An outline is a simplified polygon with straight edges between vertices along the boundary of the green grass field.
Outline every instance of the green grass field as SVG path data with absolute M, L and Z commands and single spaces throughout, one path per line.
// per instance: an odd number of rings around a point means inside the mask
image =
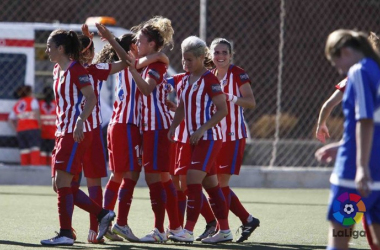
M 216 249 L 325 249 L 327 238 L 327 232 L 328 224 L 325 218 L 328 198 L 328 190 L 324 189 L 241 189 L 235 188 L 235 192 L 249 211 L 261 220 L 261 225 L 246 242 L 238 244 L 234 243 L 222 244 L 210 246 L 198 242 L 191 245 L 169 243 L 163 244 L 146 244 L 130 243 L 126 241 L 117 243 L 108 241 L 102 245 L 87 244 L 87 236 L 89 223 L 88 214 L 77 207 L 74 211 L 73 226 L 77 232 L 77 241 L 71 249 L 203 249 L 207 248 Z M 40 240 L 54 237 L 54 231 L 58 231 L 59 225 L 56 205 L 57 201 L 56 195 L 49 186 L 0 186 L 0 210 L 2 217 L 0 221 L 0 249 L 21 249 L 30 248 L 49 249 L 40 245 Z M 136 188 L 129 218 L 129 224 L 136 236 L 141 237 L 148 233 L 153 227 L 153 213 L 150 206 L 148 188 Z M 368 249 L 366 238 L 351 239 L 351 249 Z M 239 219 L 230 213 L 230 227 L 234 232 L 240 225 Z M 205 225 L 204 219 L 200 216 L 195 231 L 195 235 L 202 233 Z M 360 224 L 357 229 L 362 229 Z

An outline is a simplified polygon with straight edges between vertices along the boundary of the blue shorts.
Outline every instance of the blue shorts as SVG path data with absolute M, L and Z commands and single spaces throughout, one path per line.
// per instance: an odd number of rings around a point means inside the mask
M 331 184 L 327 218 L 330 221 L 332 221 L 348 227 L 360 222 L 363 215 L 369 225 L 374 224 L 372 223 L 380 224 L 380 190 L 372 191 L 368 197 L 362 198 L 358 193 L 356 189 L 349 188 L 332 185 Z
M 30 149 L 34 147 L 36 147 L 40 148 L 41 142 L 41 131 L 38 129 L 34 129 L 30 130 L 18 131 L 17 136 L 19 147 L 21 150 L 24 149 Z

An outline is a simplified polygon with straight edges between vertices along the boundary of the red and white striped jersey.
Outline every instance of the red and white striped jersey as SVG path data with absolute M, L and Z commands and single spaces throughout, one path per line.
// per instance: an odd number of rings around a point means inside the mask
M 115 101 L 113 105 L 113 113 L 111 119 L 110 124 L 120 123 L 129 124 L 133 124 L 139 127 L 141 118 L 141 100 L 140 93 L 130 71 L 126 68 L 118 73 L 117 78 L 117 86 L 115 89 Z
M 223 142 L 228 141 L 233 141 L 238 140 L 243 138 L 247 138 L 247 133 L 246 126 L 244 120 L 244 111 L 243 107 L 239 106 L 232 102 L 227 101 L 228 115 L 222 119 L 221 123 L 221 127 L 223 135 Z M 238 97 L 242 97 L 239 88 L 243 85 L 251 82 L 247 74 L 243 69 L 239 67 L 231 64 L 224 78 L 220 82 L 222 88 L 224 92 L 228 94 L 232 94 Z M 213 69 L 212 71 L 216 76 L 217 69 Z
M 175 90 L 176 90 L 177 100 L 179 101 L 183 90 L 185 87 L 185 83 L 183 80 L 185 75 L 188 75 L 188 73 L 182 73 L 173 76 L 167 79 L 168 83 L 172 84 Z M 188 133 L 186 127 L 185 121 L 182 121 L 175 131 L 174 140 L 179 142 L 186 143 L 190 140 L 189 139 Z
M 101 108 L 100 97 L 100 92 L 102 87 L 103 81 L 106 81 L 110 73 L 112 65 L 107 63 L 97 63 L 99 64 L 95 64 L 89 65 L 85 67 L 88 72 L 90 79 L 91 83 L 93 87 L 97 102 L 92 113 L 88 119 L 93 130 L 102 124 Z
M 181 96 L 184 103 L 185 117 L 186 126 L 188 131 L 189 135 L 191 135 L 210 119 L 214 115 L 216 111 L 216 106 L 212 103 L 212 98 L 217 95 L 224 94 L 219 83 L 218 79 L 209 71 L 201 76 L 199 80 L 190 85 L 188 81 L 189 81 L 189 75 L 186 75 L 183 80 L 186 84 Z M 205 132 L 202 138 L 204 140 L 218 140 L 222 139 L 222 135 L 220 126 L 220 122 L 218 124 L 211 128 Z
M 41 129 L 41 138 L 44 139 L 54 139 L 55 137 L 56 125 L 55 127 L 56 115 L 56 106 L 57 106 L 55 101 L 51 101 L 49 104 L 45 101 L 40 99 L 39 104 L 40 109 Z
M 85 102 L 85 98 L 81 92 L 80 89 L 87 86 L 91 86 L 91 82 L 86 70 L 79 62 L 73 61 L 67 70 L 62 73 L 59 64 L 54 65 L 53 77 L 54 81 L 53 86 L 57 107 L 56 112 L 57 116 L 56 123 L 57 129 L 55 135 L 58 136 L 63 135 L 66 133 L 73 133 L 77 118 L 82 113 Z M 84 132 L 92 131 L 88 118 L 84 123 Z
M 157 84 L 152 93 L 148 96 L 142 95 L 142 118 L 141 122 L 143 131 L 150 131 L 164 129 L 169 129 L 172 119 L 167 106 L 166 106 L 165 102 L 170 91 L 170 88 L 166 82 L 167 67 L 166 64 L 159 62 L 155 62 L 144 68 L 141 75 L 143 79 L 151 78 L 155 80 Z

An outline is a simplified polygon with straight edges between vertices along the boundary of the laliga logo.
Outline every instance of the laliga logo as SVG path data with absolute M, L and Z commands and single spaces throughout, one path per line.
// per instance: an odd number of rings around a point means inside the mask
M 356 194 L 345 192 L 338 197 L 333 203 L 333 215 L 336 221 L 345 226 L 351 226 L 361 221 L 362 217 L 366 211 L 365 205 L 360 196 Z

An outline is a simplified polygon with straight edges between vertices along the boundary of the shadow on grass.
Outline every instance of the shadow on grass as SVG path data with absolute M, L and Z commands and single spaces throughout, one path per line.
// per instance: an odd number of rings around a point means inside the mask
M 251 249 L 260 250 L 288 249 L 309 250 L 319 250 L 326 249 L 326 246 L 316 245 L 305 245 L 289 244 L 267 243 L 253 243 L 249 242 L 245 243 L 235 243 L 217 244 L 213 245 L 200 243 L 188 244 L 175 243 L 159 244 L 130 243 L 128 242 L 116 244 L 109 242 L 99 245 L 89 244 L 82 242 L 75 242 L 74 246 L 56 246 L 55 248 L 65 249 L 69 247 L 71 249 L 117 249 L 121 250 L 126 249 L 143 250 L 166 249 L 170 250 L 171 249 L 208 249 L 245 250 Z M 12 246 L 18 246 L 26 248 L 30 247 L 33 248 L 49 248 L 49 246 L 45 246 L 38 244 L 27 243 L 12 241 L 8 241 L 0 240 L 0 248 L 2 248 L 1 245 Z M 356 250 L 360 249 L 354 248 L 349 249 Z
M 316 204 L 300 203 L 272 202 L 249 201 L 247 201 L 241 200 L 242 203 L 247 204 L 264 204 L 268 205 L 272 204 L 279 205 L 300 206 L 316 206 L 325 207 L 328 205 L 326 204 Z M 58 195 L 55 193 L 48 194 L 38 193 L 20 193 L 4 192 L 0 192 L 0 195 L 11 195 L 30 196 L 35 196 L 39 197 L 43 196 L 47 197 L 52 196 L 56 197 Z M 148 196 L 147 198 L 141 197 L 133 197 L 134 200 L 150 200 L 150 198 Z

